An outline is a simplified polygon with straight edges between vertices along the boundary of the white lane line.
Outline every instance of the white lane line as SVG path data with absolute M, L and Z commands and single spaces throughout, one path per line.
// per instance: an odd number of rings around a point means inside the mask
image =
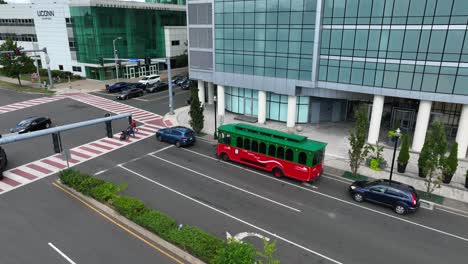
M 131 98 L 135 100 L 143 101 L 147 102 L 151 100 L 149 100 L 138 98 Z
M 336 178 L 332 176 L 330 176 L 322 175 L 322 177 L 333 180 L 346 184 L 348 184 L 352 182 L 352 181 L 343 180 Z
M 436 205 L 435 209 L 447 212 L 448 213 L 449 213 L 463 217 L 468 218 L 468 216 L 463 214 L 452 212 L 452 211 L 436 207 L 439 205 Z
M 219 159 L 203 154 L 184 148 L 180 148 L 182 149 L 209 159 L 211 159 L 237 168 L 259 175 L 268 179 L 293 186 L 298 187 L 297 185 L 293 184 L 283 180 L 277 179 L 279 178 L 272 177 L 268 175 L 246 168 L 243 167 L 232 163 L 223 161 Z M 318 189 L 318 187 L 310 184 L 310 183 L 308 184 L 314 189 Z
M 459 239 L 468 242 L 468 238 L 463 237 L 450 233 L 414 222 L 392 215 L 376 210 L 348 201 L 326 194 L 307 188 L 297 185 L 292 184 L 285 181 L 281 181 L 275 178 L 269 177 L 257 172 L 236 165 L 228 162 L 220 161 L 232 166 L 243 169 L 270 179 L 277 180 L 285 184 L 287 184 L 303 190 L 317 194 L 334 200 L 366 210 L 401 221 L 410 224 L 445 235 L 451 237 Z M 182 149 L 208 158 L 217 160 L 217 159 L 198 153 L 194 151 L 183 148 Z
M 57 252 L 70 263 L 73 264 L 77 264 L 72 260 L 56 247 L 51 243 L 49 241 L 48 245 L 51 247 Z
M 153 155 L 155 154 L 151 154 L 149 155 L 160 160 L 186 170 L 199 175 L 203 177 L 207 178 L 219 183 L 223 184 L 232 188 L 251 195 L 256 197 L 270 202 L 284 207 L 297 212 L 301 212 L 301 210 L 295 208 L 281 203 L 268 198 L 260 195 L 241 188 L 214 178 L 202 173 L 183 166 L 167 160 L 160 157 Z
M 146 177 L 142 175 L 123 166 L 118 166 L 121 168 L 137 176 L 155 184 L 170 191 L 190 200 L 215 211 L 230 218 L 247 225 L 251 227 L 261 231 L 269 235 L 299 248 L 316 255 L 337 264 L 343 264 L 340 262 L 317 252 L 303 246 L 299 244 L 282 237 L 274 233 L 250 223 L 246 221 L 227 213 L 216 208 L 212 206 L 208 205 L 189 196 L 169 187 L 162 184 Z
M 106 170 L 102 170 L 100 171 L 95 173 L 94 175 L 96 176 L 101 174 L 104 173 L 110 169 L 104 169 Z

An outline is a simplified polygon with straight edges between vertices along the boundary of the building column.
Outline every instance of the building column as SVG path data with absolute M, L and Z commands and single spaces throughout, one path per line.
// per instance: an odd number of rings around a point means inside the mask
M 266 122 L 266 92 L 264 91 L 258 91 L 258 123 L 263 124 Z
M 287 123 L 287 127 L 290 131 L 294 128 L 296 120 L 297 113 L 296 108 L 297 110 L 296 100 L 297 100 L 296 96 L 288 96 L 288 100 Z
M 420 101 L 419 106 L 416 123 L 415 131 L 413 137 L 412 150 L 418 152 L 422 150 L 424 144 L 430 118 L 432 103 L 431 101 Z
M 200 103 L 201 101 L 201 106 L 204 106 L 205 100 L 205 92 L 204 81 L 200 80 L 198 80 L 198 96 Z
M 208 104 L 213 104 L 214 92 L 214 84 L 212 82 L 208 82 Z
M 381 95 L 374 95 L 374 98 L 372 107 L 372 111 L 369 129 L 368 136 L 368 140 L 367 140 L 369 144 L 377 144 L 380 132 L 381 119 L 382 117 L 384 103 L 385 97 Z
M 217 113 L 220 117 L 225 115 L 225 95 L 224 86 L 220 85 L 217 85 Z
M 457 132 L 456 141 L 458 144 L 458 158 L 465 158 L 467 153 L 468 143 L 468 104 L 464 104 L 462 109 L 460 118 Z

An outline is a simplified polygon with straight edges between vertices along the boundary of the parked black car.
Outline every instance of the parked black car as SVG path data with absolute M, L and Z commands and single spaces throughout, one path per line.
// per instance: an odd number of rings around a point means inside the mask
M 148 85 L 146 88 L 146 91 L 149 93 L 151 93 L 163 91 L 168 89 L 168 83 L 164 82 L 159 82 L 152 85 Z
M 179 75 L 175 76 L 172 78 L 172 83 L 173 85 L 177 85 L 177 83 L 181 81 L 184 77 Z
M 50 127 L 52 123 L 51 119 L 47 117 L 40 117 L 34 116 L 36 117 L 30 117 L 26 119 L 23 120 L 16 125 L 15 128 L 10 129 L 11 134 L 12 133 L 20 133 L 18 134 L 45 129 L 46 129 Z
M 419 198 L 414 187 L 399 182 L 386 180 L 376 180 L 374 181 L 357 181 L 349 186 L 349 191 L 355 201 L 360 202 L 365 200 L 383 205 L 385 206 L 392 207 L 397 214 L 405 214 L 409 212 L 415 212 L 420 206 Z
M 114 84 L 109 86 L 110 85 L 106 85 L 106 91 L 110 93 L 119 92 L 128 88 L 129 84 L 130 83 L 124 82 L 118 82 Z
M 179 79 L 179 80 L 175 82 L 175 84 L 180 86 L 181 85 L 184 83 L 188 82 L 190 80 L 188 76 L 185 76 Z
M 137 88 L 130 88 L 132 89 L 123 90 L 116 98 L 119 100 L 126 100 L 132 98 L 141 96 L 144 94 L 144 90 Z
M 127 88 L 124 89 L 128 89 L 133 88 L 145 89 L 146 87 L 146 85 L 142 83 L 128 83 L 128 84 Z
M 189 90 L 191 85 L 191 80 L 189 80 L 185 82 L 180 84 L 181 89 L 184 90 Z

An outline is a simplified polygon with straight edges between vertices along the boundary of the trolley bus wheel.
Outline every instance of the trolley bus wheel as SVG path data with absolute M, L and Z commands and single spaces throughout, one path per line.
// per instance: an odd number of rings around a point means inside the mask
M 277 168 L 273 169 L 273 174 L 274 176 L 279 178 L 283 176 L 284 176 L 284 175 L 281 169 Z
M 229 161 L 229 156 L 225 153 L 223 152 L 220 157 L 221 157 L 222 160 L 226 162 Z

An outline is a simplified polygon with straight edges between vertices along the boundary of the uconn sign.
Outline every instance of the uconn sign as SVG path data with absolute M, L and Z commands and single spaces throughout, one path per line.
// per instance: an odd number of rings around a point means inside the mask
M 37 13 L 38 17 L 40 17 L 44 20 L 51 20 L 51 17 L 55 16 L 54 15 L 54 11 L 50 10 L 38 10 Z

